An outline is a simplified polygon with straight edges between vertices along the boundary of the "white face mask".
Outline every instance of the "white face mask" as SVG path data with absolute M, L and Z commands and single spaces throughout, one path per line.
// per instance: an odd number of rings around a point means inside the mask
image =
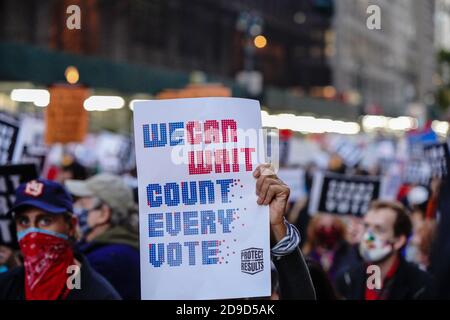
M 367 231 L 363 236 L 362 240 L 359 247 L 359 251 L 364 261 L 370 263 L 375 263 L 380 262 L 387 258 L 393 251 L 393 248 L 391 244 L 383 241 L 377 236 L 371 232 Z

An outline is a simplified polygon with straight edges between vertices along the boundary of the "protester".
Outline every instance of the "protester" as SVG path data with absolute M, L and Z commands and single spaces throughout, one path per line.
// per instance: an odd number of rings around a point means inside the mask
M 272 168 L 268 165 L 261 165 L 255 170 L 253 175 L 256 179 L 256 193 L 258 197 L 257 203 L 261 205 L 269 205 L 271 240 L 272 246 L 271 251 L 274 263 L 278 273 L 280 292 L 279 297 L 282 299 L 289 299 L 312 300 L 316 299 L 315 291 L 311 279 L 306 263 L 298 247 L 300 241 L 300 237 L 298 231 L 294 226 L 287 222 L 284 216 L 286 211 L 290 190 L 275 174 Z
M 104 276 L 116 289 L 123 299 L 140 299 L 139 237 L 137 233 L 129 224 L 134 205 L 132 191 L 120 177 L 111 174 L 103 173 L 94 176 L 87 180 L 66 180 L 66 186 L 69 191 L 76 199 L 74 204 L 80 223 L 80 228 L 82 239 L 78 246 L 79 250 L 84 253 L 94 269 Z
M 431 263 L 431 255 L 432 245 L 434 244 L 436 233 L 436 225 L 435 221 L 431 220 L 425 220 L 418 226 L 414 228 L 413 234 L 410 239 L 406 248 L 405 259 L 410 262 L 415 264 L 422 270 L 426 271 L 430 271 Z
M 306 262 L 310 273 L 316 294 L 317 301 L 329 301 L 338 300 L 338 296 L 329 277 L 320 264 L 316 261 L 310 258 L 306 258 Z
M 80 180 L 84 180 L 88 178 L 88 170 L 72 156 L 66 154 L 63 158 L 61 166 L 58 171 L 56 181 L 63 183 L 67 180 L 73 179 Z
M 0 245 L 0 273 L 6 272 L 16 267 L 21 264 L 19 258 L 16 253 L 14 249 L 12 247 L 4 245 Z
M 74 250 L 72 244 L 75 234 L 77 219 L 73 215 L 72 199 L 62 185 L 43 179 L 39 179 L 20 185 L 16 192 L 16 199 L 12 210 L 14 214 L 20 247 L 24 262 L 24 266 L 15 268 L 6 273 L 0 275 L 0 300 L 56 300 L 60 299 L 73 300 L 120 299 L 119 295 L 105 279 L 92 269 L 86 258 Z M 73 268 L 75 277 L 79 277 L 79 285 L 75 282 L 73 287 L 69 285 L 69 273 Z
M 342 273 L 337 280 L 337 289 L 340 294 L 347 299 L 355 300 L 411 300 L 428 299 L 433 297 L 433 287 L 431 277 L 426 273 L 404 259 L 400 253 L 405 246 L 412 231 L 412 225 L 404 206 L 397 202 L 375 201 L 370 207 L 364 218 L 365 228 L 365 233 L 360 246 L 360 252 L 364 262 Z M 375 272 L 375 277 L 380 276 L 372 283 L 368 277 L 373 274 L 367 271 L 369 266 L 375 266 L 375 270 L 380 270 L 379 274 Z M 377 287 L 377 281 L 381 286 Z
M 435 183 L 435 187 L 437 188 L 435 196 L 437 200 L 437 210 L 439 213 L 439 224 L 437 228 L 436 240 L 435 241 L 432 249 L 431 260 L 431 269 L 432 269 L 436 279 L 436 297 L 440 299 L 450 299 L 450 231 L 450 203 L 449 199 L 450 189 L 450 184 L 447 176 L 447 179 Z
M 352 246 L 358 246 L 362 239 L 364 232 L 364 224 L 363 219 L 364 218 L 351 215 L 344 217 L 344 221 L 346 226 L 346 239 L 348 243 Z
M 308 241 L 303 250 L 307 257 L 319 263 L 333 282 L 337 274 L 341 272 L 346 268 L 359 261 L 357 253 L 354 249 L 346 240 L 346 231 L 344 223 L 337 216 L 329 214 L 317 214 L 312 219 L 308 229 Z

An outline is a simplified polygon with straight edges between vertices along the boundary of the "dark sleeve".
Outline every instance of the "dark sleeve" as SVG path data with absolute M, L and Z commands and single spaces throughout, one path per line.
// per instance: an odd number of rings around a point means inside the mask
M 280 293 L 281 299 L 288 300 L 315 300 L 316 298 L 315 292 L 307 265 L 300 250 L 298 248 L 288 255 L 280 258 L 274 258 L 273 261 L 277 269 L 279 277 Z
M 440 214 L 440 218 L 438 226 L 437 233 L 433 248 L 431 259 L 431 264 L 432 270 L 435 276 L 435 288 L 438 299 L 448 299 L 450 296 L 450 277 L 449 273 L 450 261 L 450 231 L 449 233 L 450 227 L 450 181 L 446 180 L 442 183 L 439 195 L 438 206 L 438 210 Z
M 337 276 L 335 280 L 335 288 L 337 293 L 340 298 L 345 299 L 349 299 L 348 289 L 348 285 L 345 280 L 346 277 L 349 277 L 349 274 L 347 270 L 343 272 L 340 272 Z
M 17 267 L 9 271 L 1 274 L 0 275 L 0 300 L 24 300 L 24 271 L 23 267 Z

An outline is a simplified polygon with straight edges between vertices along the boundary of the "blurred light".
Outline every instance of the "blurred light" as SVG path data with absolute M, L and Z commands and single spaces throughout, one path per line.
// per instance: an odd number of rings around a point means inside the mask
M 414 128 L 417 128 L 417 120 L 413 118 L 409 117 L 397 117 L 399 118 L 395 118 L 389 119 L 388 126 L 388 128 L 394 131 L 405 131 L 410 130 Z
M 404 131 L 408 131 L 412 129 L 416 129 L 418 127 L 418 123 L 417 119 L 410 117 L 404 117 L 406 116 L 395 118 L 391 118 L 383 116 L 368 115 L 363 117 L 362 124 L 364 131 L 369 132 L 379 129 L 395 131 L 403 132 Z
M 267 39 L 263 35 L 259 35 L 254 38 L 254 43 L 255 47 L 260 48 L 264 48 L 267 44 Z
M 120 109 L 124 106 L 125 102 L 123 98 L 118 96 L 92 96 L 90 97 L 84 101 L 84 108 L 88 111 L 104 111 L 112 109 Z
M 287 114 L 269 115 L 266 111 L 262 111 L 261 114 L 263 126 L 268 127 L 274 127 L 280 129 L 289 129 L 296 132 L 307 133 L 334 133 L 350 135 L 357 134 L 360 132 L 360 128 L 359 123 L 339 121 L 328 119 L 324 119 L 306 116 L 297 116 L 293 114 Z
M 42 107 L 47 107 L 50 101 L 50 94 L 48 90 L 42 89 L 13 89 L 10 96 L 12 100 L 20 102 L 33 102 L 35 106 Z
M 72 66 L 70 66 L 66 68 L 65 72 L 65 76 L 68 83 L 72 84 L 76 84 L 79 80 L 79 73 L 76 67 Z
M 432 129 L 438 134 L 445 137 L 447 136 L 449 131 L 450 127 L 449 123 L 445 121 L 438 121 L 436 120 L 432 122 Z
M 302 24 L 306 22 L 306 15 L 302 12 L 298 11 L 300 12 L 295 13 L 293 17 L 294 22 L 298 24 Z
M 327 86 L 323 88 L 323 97 L 329 99 L 331 99 L 335 97 L 336 95 L 336 89 L 334 87 L 330 86 Z
M 375 116 L 369 115 L 363 117 L 362 124 L 365 131 L 370 131 L 376 129 L 386 128 L 388 123 L 388 119 L 386 117 L 382 116 Z

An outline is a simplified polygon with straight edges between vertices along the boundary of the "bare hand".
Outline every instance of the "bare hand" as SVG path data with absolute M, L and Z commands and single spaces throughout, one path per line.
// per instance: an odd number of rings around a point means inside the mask
M 278 243 L 286 234 L 287 230 L 284 217 L 290 192 L 289 187 L 280 180 L 276 175 L 272 167 L 268 164 L 264 164 L 257 167 L 253 173 L 254 177 L 257 179 L 256 184 L 256 193 L 258 196 L 257 204 L 262 205 L 269 205 L 271 231 L 274 238 Z

